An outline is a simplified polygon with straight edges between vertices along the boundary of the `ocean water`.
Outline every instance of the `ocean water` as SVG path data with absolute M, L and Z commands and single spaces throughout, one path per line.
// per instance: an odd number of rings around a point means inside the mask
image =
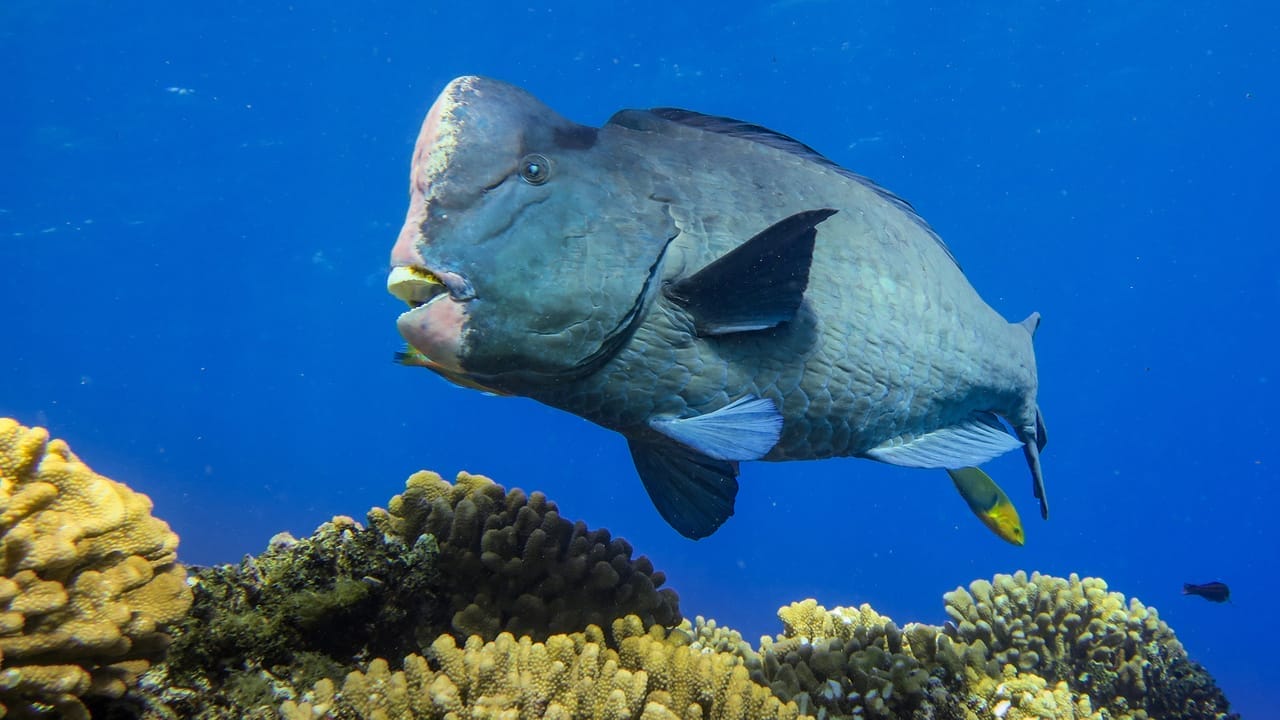
M 148 494 L 179 535 L 186 563 L 234 562 L 283 529 L 302 535 L 329 518 L 383 505 L 417 468 L 485 473 L 504 485 L 544 491 L 566 515 L 626 537 L 668 575 L 687 615 L 710 615 L 751 637 L 778 632 L 777 607 L 808 596 L 830 606 L 867 602 L 898 621 L 943 622 L 942 593 L 975 579 L 1020 569 L 1101 576 L 1116 590 L 1155 606 L 1248 718 L 1280 717 L 1274 696 L 1273 600 L 1280 595 L 1280 435 L 1275 333 L 1280 306 L 1280 251 L 1274 218 L 1280 183 L 1280 13 L 1265 3 L 620 2 L 616 3 L 93 3 L 12 0 L 0 5 L 0 414 L 49 427 L 97 470 Z M 405 213 L 409 156 L 422 116 L 447 80 L 477 73 L 518 83 L 575 121 L 602 124 L 617 108 L 674 105 L 753 121 L 789 134 L 908 199 L 943 236 L 984 298 L 1009 319 L 1044 314 L 1036 342 L 1049 443 L 1043 458 L 1053 517 L 1040 521 L 1017 452 L 987 466 L 1023 512 L 1026 546 L 1005 545 L 974 520 L 942 472 L 899 469 L 861 460 L 744 465 L 736 515 L 710 539 L 684 540 L 651 509 L 621 437 L 528 400 L 487 397 L 393 362 L 401 304 L 384 291 L 389 252 Z M 1234 600 L 1222 606 L 1180 596 L 1182 582 L 1227 581 Z

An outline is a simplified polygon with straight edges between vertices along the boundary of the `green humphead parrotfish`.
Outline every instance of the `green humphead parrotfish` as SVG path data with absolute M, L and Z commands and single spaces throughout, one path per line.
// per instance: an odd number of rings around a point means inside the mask
M 1045 442 L 1032 337 L 1040 316 L 1010 324 L 980 298 L 941 239 L 907 202 L 791 138 L 750 123 L 678 109 L 622 110 L 600 128 L 572 123 L 519 87 L 491 79 L 461 76 L 448 84 L 428 111 L 413 152 L 407 216 L 392 251 L 388 290 L 411 306 L 396 322 L 411 349 L 404 357 L 460 385 L 505 395 L 526 396 L 624 435 L 643 485 L 664 520 L 688 538 L 709 536 L 733 514 L 740 462 L 801 460 L 853 456 L 914 468 L 967 468 L 1021 447 L 1043 515 L 1048 517 L 1039 456 Z

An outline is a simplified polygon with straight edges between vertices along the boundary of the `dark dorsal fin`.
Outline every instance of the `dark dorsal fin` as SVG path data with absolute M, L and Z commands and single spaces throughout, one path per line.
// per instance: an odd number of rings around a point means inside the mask
M 726 117 L 709 115 L 678 108 L 661 107 L 649 109 L 648 114 L 689 127 L 748 140 L 801 157 L 829 169 L 866 187 L 903 212 L 931 237 L 954 263 L 960 267 L 953 254 L 939 236 L 907 201 L 877 184 L 868 178 L 853 172 L 835 163 L 812 148 L 789 136 L 758 125 Z M 624 113 L 629 114 L 644 111 L 625 111 L 615 116 L 611 121 L 630 126 Z

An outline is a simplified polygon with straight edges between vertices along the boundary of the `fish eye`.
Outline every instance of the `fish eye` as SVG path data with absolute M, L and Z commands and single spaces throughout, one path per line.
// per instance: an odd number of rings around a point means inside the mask
M 532 185 L 542 185 L 549 179 L 551 170 L 550 161 L 544 156 L 540 154 L 529 154 L 520 161 L 520 175 L 524 181 Z

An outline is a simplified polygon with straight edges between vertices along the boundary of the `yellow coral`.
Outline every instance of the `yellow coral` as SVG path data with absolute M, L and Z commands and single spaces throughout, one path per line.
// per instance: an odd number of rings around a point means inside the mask
M 176 562 L 177 537 L 165 523 L 151 516 L 151 500 L 93 472 L 60 440 L 50 441 L 44 428 L 25 428 L 12 419 L 0 418 L 0 709 L 71 718 L 88 716 L 80 697 L 92 695 L 117 697 L 163 652 L 168 640 L 162 629 L 185 614 L 192 603 L 184 568 Z
M 427 653 L 440 670 L 432 672 L 427 660 L 414 654 L 405 659 L 403 670 L 392 671 L 384 659 L 371 662 L 365 672 L 351 672 L 338 693 L 327 680 L 317 684 L 304 702 L 285 702 L 281 713 L 289 720 L 311 720 L 328 715 L 371 719 L 404 720 L 447 717 L 544 718 L 622 720 L 626 718 L 722 720 L 750 717 L 796 720 L 801 717 L 794 703 L 782 703 L 767 688 L 752 681 L 740 657 L 726 653 L 700 651 L 689 646 L 684 633 L 670 633 L 655 625 L 646 632 L 639 617 L 630 616 L 615 621 L 611 630 L 621 647 L 616 652 L 606 644 L 604 631 L 596 625 L 570 635 L 551 635 L 544 643 L 503 632 L 487 644 L 474 635 L 460 648 L 450 634 L 438 637 Z
M 1113 718 L 1145 716 L 1150 705 L 1161 700 L 1161 694 L 1148 688 L 1148 681 L 1168 682 L 1180 672 L 1193 672 L 1183 648 L 1155 610 L 1110 590 L 1102 579 L 1076 576 L 1061 578 L 1020 571 L 1012 575 L 996 575 L 992 583 L 981 579 L 970 584 L 968 592 L 961 588 L 945 594 L 946 611 L 953 621 L 946 631 L 962 651 L 966 662 L 977 674 L 992 677 L 1040 677 L 1049 683 L 1065 682 Z M 1193 683 L 1182 682 L 1179 687 L 1194 692 Z M 1017 710 L 1015 699 L 1010 698 L 1008 710 Z
M 1072 691 L 1064 680 L 1052 685 L 1039 675 L 1018 672 L 1010 665 L 1005 667 L 1000 678 L 982 676 L 969 684 L 969 716 L 975 718 L 996 718 L 1003 720 L 1102 720 L 1103 714 L 1093 711 L 1089 696 Z
M 811 598 L 779 608 L 777 615 L 782 620 L 784 628 L 783 635 L 788 638 L 834 638 L 845 640 L 852 638 L 859 630 L 883 626 L 890 618 L 881 615 L 864 602 L 859 608 L 837 607 L 832 610 L 827 610 Z

